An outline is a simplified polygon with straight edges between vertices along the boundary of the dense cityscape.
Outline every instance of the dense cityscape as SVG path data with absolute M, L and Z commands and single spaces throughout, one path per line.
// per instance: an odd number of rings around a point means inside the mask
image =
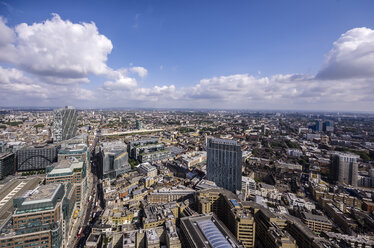
M 0 248 L 374 248 L 374 0 L 315 0 L 311 1 L 289 0 L 89 0 L 0 0 Z
M 374 247 L 374 115 L 353 113 L 282 112 L 165 110 L 85 110 L 68 106 L 60 109 L 2 110 L 0 118 L 0 160 L 1 192 L 0 203 L 1 221 L 0 247 L 198 247 Z

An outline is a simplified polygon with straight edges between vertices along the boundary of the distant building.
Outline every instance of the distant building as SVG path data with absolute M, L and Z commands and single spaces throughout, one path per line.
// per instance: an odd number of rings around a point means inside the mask
M 287 151 L 287 155 L 293 157 L 300 157 L 304 154 L 303 153 L 301 150 L 297 149 L 288 149 Z
M 46 144 L 42 145 L 35 146 L 22 148 L 16 152 L 16 171 L 25 171 L 40 170 L 44 169 L 52 164 L 52 163 L 57 162 L 57 155 L 61 145 L 51 145 Z
M 142 128 L 142 122 L 139 120 L 137 120 L 136 123 L 136 128 L 137 130 L 141 130 Z
M 152 162 L 169 158 L 172 156 L 170 150 L 166 149 L 164 144 L 160 143 L 158 143 L 158 139 L 154 139 L 145 139 L 141 140 L 133 141 L 128 144 L 128 153 L 130 158 L 135 159 L 141 162 L 141 163 L 148 162 Z
M 157 171 L 156 167 L 152 166 L 150 163 L 147 162 L 140 164 L 138 167 L 139 174 L 140 173 L 144 174 L 148 177 L 153 177 L 157 176 Z
M 343 153 L 338 152 L 331 155 L 330 174 L 330 179 L 333 181 L 346 184 L 348 185 L 357 186 L 358 176 L 358 165 L 357 161 L 359 157 L 359 156 L 353 154 Z
M 55 110 L 53 114 L 54 114 L 53 130 L 53 138 L 54 142 L 58 142 L 72 138 L 76 136 L 77 128 L 77 115 L 78 117 L 77 111 L 74 107 L 68 106 L 65 107 L 60 109 Z
M 14 153 L 0 153 L 0 180 L 6 177 L 6 176 L 14 174 L 15 170 L 15 157 Z
M 333 132 L 334 130 L 334 122 L 329 120 L 327 120 L 323 122 L 323 131 L 326 132 Z
M 307 225 L 313 232 L 317 233 L 321 233 L 323 231 L 331 231 L 332 227 L 332 223 L 328 220 L 328 218 L 324 216 L 316 215 L 307 212 L 303 212 L 302 215 L 302 220 L 306 226 Z
M 242 180 L 242 190 L 244 190 L 246 196 L 253 195 L 255 195 L 256 191 L 256 184 L 255 180 L 249 177 L 244 177 L 243 175 Z
M 193 151 L 195 152 L 188 153 L 181 156 L 182 163 L 188 168 L 189 168 L 196 165 L 197 164 L 201 163 L 207 159 L 207 153 L 204 151 Z
M 219 139 L 215 138 L 208 138 L 206 147 L 207 151 L 207 176 L 208 180 L 214 181 L 217 185 L 217 186 L 222 187 L 231 191 L 234 192 L 242 189 L 242 153 L 240 145 L 236 141 L 232 140 Z

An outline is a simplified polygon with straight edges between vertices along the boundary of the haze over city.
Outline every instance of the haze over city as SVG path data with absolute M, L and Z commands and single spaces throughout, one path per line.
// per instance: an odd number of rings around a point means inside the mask
M 17 1 L 0 1 L 0 106 L 29 106 L 42 107 L 72 105 L 83 108 L 103 108 L 118 107 L 255 109 L 359 111 L 373 111 L 374 75 L 374 19 L 372 15 L 374 5 L 373 1 L 315 1 L 311 2 L 289 1 L 238 1 L 234 4 L 228 1 L 53 1 Z

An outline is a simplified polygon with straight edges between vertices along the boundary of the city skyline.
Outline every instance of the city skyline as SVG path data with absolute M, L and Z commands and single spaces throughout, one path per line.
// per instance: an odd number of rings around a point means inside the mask
M 79 108 L 177 108 L 290 110 L 355 111 L 373 111 L 374 75 L 373 67 L 374 33 L 371 12 L 374 3 L 363 1 L 354 3 L 347 1 L 304 3 L 290 2 L 288 6 L 274 3 L 239 2 L 235 5 L 225 1 L 201 3 L 196 2 L 162 3 L 147 2 L 104 3 L 96 2 L 90 4 L 79 2 L 75 5 L 41 1 L 31 4 L 24 1 L 1 1 L 0 9 L 0 106 L 28 106 L 43 107 L 73 105 Z M 83 8 L 87 11 L 77 11 Z

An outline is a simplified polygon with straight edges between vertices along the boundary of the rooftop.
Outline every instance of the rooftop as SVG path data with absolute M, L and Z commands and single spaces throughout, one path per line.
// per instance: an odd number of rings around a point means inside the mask
M 63 186 L 60 184 L 46 184 L 48 185 L 44 185 L 40 186 L 33 190 L 25 193 L 25 199 L 24 204 L 29 204 L 34 203 L 34 201 L 46 200 L 50 200 L 54 195 L 57 191 L 58 188 Z

